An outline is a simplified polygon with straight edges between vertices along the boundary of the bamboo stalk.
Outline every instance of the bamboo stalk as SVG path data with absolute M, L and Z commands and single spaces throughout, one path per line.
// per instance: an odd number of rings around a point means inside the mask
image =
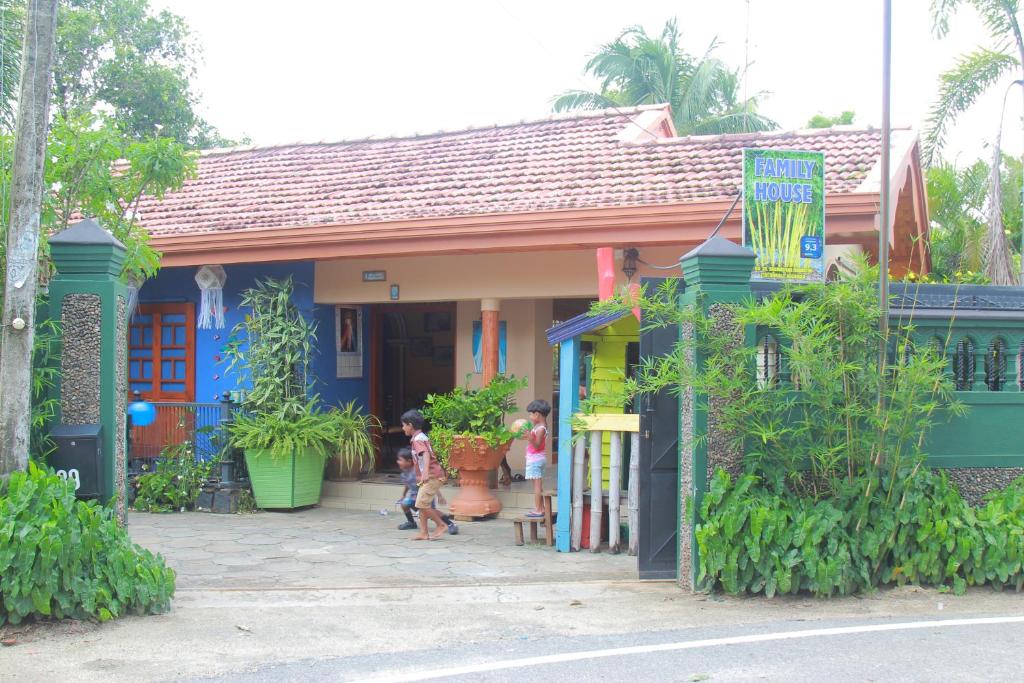
M 590 546 L 590 552 L 595 553 L 600 552 L 602 512 L 602 447 L 603 431 L 591 431 L 590 436 L 590 462 L 591 484 L 591 511 L 589 536 Z
M 578 552 L 581 548 L 584 476 L 584 463 L 586 451 L 586 436 L 582 436 L 574 446 L 573 469 L 573 474 L 571 488 L 572 503 L 571 526 L 571 549 Z
M 635 557 L 638 552 L 639 490 L 639 464 L 640 440 L 638 431 L 630 434 L 631 442 L 628 487 L 628 554 Z
M 609 539 L 609 550 L 613 553 L 619 553 L 620 537 L 620 498 L 621 466 L 623 450 L 622 445 L 622 433 L 614 430 L 610 435 L 609 491 L 609 513 L 608 517 Z

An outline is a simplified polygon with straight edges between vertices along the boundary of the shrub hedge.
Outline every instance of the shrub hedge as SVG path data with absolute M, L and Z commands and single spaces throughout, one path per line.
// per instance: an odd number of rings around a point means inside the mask
M 893 584 L 935 585 L 963 593 L 967 586 L 989 584 L 997 588 L 1011 586 L 1019 590 L 1024 582 L 1024 476 L 1004 489 L 987 494 L 983 506 L 970 507 L 942 473 L 918 467 L 894 477 L 859 477 L 832 497 L 817 499 L 763 486 L 756 475 L 744 474 L 735 481 L 721 469 L 716 472 L 701 507 L 701 520 L 696 531 L 700 552 L 699 580 L 706 589 L 721 589 L 729 593 L 793 593 L 806 590 L 818 596 L 845 595 Z
M 119 525 L 111 510 L 95 503 L 75 500 L 73 486 L 51 472 L 31 464 L 27 472 L 14 472 L 0 489 L 0 626 L 8 622 L 16 624 L 27 618 L 96 618 L 103 621 L 129 613 L 158 613 L 168 610 L 175 584 L 175 575 L 161 557 L 133 543 L 124 528 Z

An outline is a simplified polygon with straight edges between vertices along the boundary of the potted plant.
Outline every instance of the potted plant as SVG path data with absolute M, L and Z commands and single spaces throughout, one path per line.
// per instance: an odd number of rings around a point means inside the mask
M 339 432 L 334 455 L 328 462 L 326 474 L 327 479 L 336 481 L 356 478 L 363 472 L 372 473 L 374 465 L 375 446 L 372 435 L 375 430 L 380 430 L 380 424 L 376 417 L 362 413 L 354 400 L 334 410 L 338 425 Z
M 232 445 L 243 450 L 256 502 L 260 508 L 293 508 L 317 504 L 320 499 L 325 461 L 337 452 L 351 452 L 353 417 L 357 412 L 352 404 L 342 411 L 322 409 L 318 395 L 311 394 L 310 358 L 316 341 L 316 325 L 305 318 L 292 300 L 293 283 L 290 277 L 282 280 L 270 278 L 243 292 L 241 304 L 251 311 L 234 329 L 225 351 L 230 371 L 239 372 L 251 385 L 241 403 L 241 408 L 228 430 Z
M 432 423 L 430 435 L 434 450 L 443 467 L 452 475 L 458 474 L 461 488 L 451 503 L 451 513 L 463 516 L 478 517 L 495 514 L 501 510 L 501 503 L 489 490 L 488 473 L 497 468 L 507 453 L 513 439 L 520 435 L 505 425 L 506 416 L 516 410 L 514 394 L 527 386 L 527 380 L 498 375 L 485 388 L 473 390 L 463 386 L 445 394 L 433 394 L 427 397 L 423 415 Z

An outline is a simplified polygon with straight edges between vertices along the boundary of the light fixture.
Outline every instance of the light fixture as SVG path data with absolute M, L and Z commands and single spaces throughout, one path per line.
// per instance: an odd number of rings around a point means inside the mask
M 631 281 L 637 270 L 637 262 L 639 254 L 638 250 L 634 248 L 630 248 L 623 251 L 623 255 L 622 272 L 627 276 L 627 281 Z
M 12 319 L 12 327 L 16 330 L 20 331 L 26 328 L 26 321 L 19 317 Z

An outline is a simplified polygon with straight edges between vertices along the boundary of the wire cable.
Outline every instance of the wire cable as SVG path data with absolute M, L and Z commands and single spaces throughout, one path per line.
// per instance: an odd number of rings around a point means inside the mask
M 737 192 L 735 197 L 729 208 L 716 227 L 706 239 L 706 241 L 711 239 L 716 236 L 727 220 L 728 220 L 742 196 L 742 192 Z M 655 270 L 672 270 L 678 268 L 678 263 L 665 266 L 661 266 L 653 264 L 638 258 L 637 261 Z

